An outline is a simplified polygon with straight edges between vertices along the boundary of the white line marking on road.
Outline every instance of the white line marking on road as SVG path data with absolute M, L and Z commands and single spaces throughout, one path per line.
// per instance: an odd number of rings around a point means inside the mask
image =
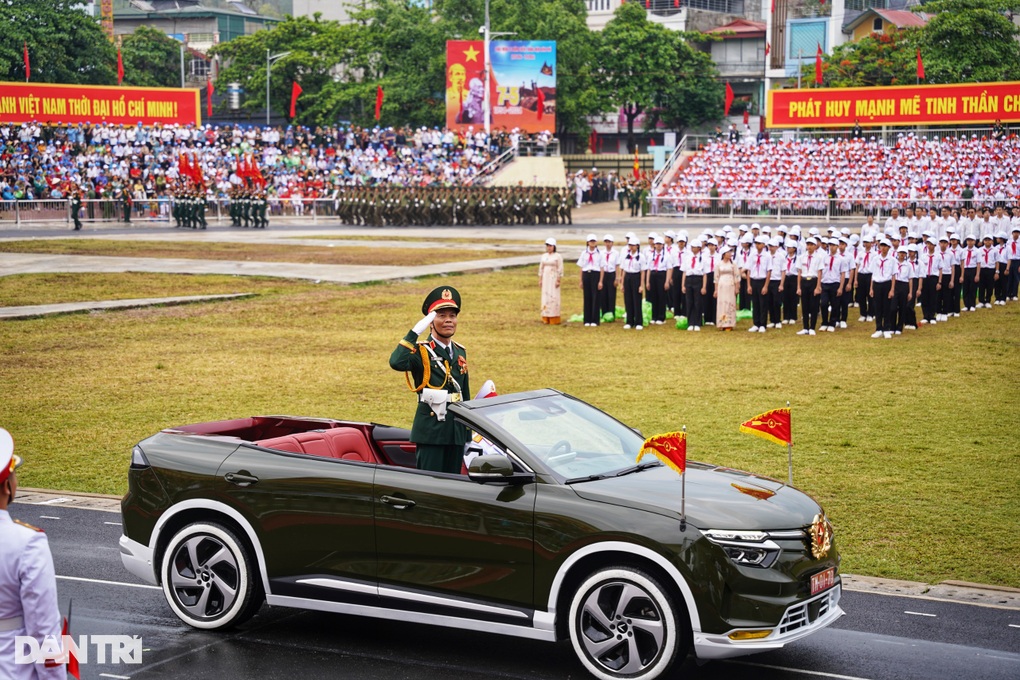
M 1020 628 L 1020 625 L 1014 624 L 1008 624 L 1009 627 L 1016 628 Z
M 151 585 L 112 581 L 71 576 L 57 575 L 56 578 L 66 580 L 119 586 L 146 589 L 162 590 L 160 587 Z
M 938 616 L 935 614 L 919 612 L 909 611 L 904 611 L 905 614 L 910 615 L 929 617 L 934 618 Z
M 118 522 L 113 522 L 103 521 L 104 525 L 122 526 L 122 523 Z
M 61 517 L 50 516 L 40 515 L 39 518 L 42 519 L 59 520 L 60 518 Z
M 832 673 L 772 665 L 753 662 L 733 660 L 725 660 L 724 663 L 743 665 L 754 667 L 776 670 L 780 670 L 821 677 L 832 678 L 839 680 L 869 680 L 856 676 L 851 676 Z
M 70 499 L 63 497 L 59 497 L 36 503 L 36 505 L 46 505 L 64 503 L 69 502 Z
M 902 646 L 908 646 L 908 643 L 901 642 L 881 639 L 875 639 L 871 641 L 877 643 L 893 645 Z
M 130 680 L 130 676 L 117 675 L 105 673 L 99 673 L 99 677 L 111 678 L 118 680 Z

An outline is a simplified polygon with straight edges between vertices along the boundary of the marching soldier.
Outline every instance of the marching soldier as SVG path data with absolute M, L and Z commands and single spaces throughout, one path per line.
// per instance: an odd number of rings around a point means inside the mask
M 70 202 L 70 211 L 74 226 L 73 230 L 77 231 L 82 229 L 82 223 L 80 219 L 80 214 L 82 207 L 82 199 L 80 191 L 75 191 Z
M 422 312 L 425 316 L 405 335 L 391 355 L 389 363 L 392 369 L 405 372 L 409 388 L 418 395 L 418 404 L 412 426 L 410 440 L 417 445 L 417 469 L 454 474 L 460 472 L 464 445 L 469 439 L 469 431 L 447 414 L 447 404 L 459 401 L 470 394 L 466 349 L 454 340 L 462 298 L 457 290 L 448 286 L 440 286 L 431 291 L 422 304 Z M 432 329 L 429 338 L 419 342 L 419 336 L 427 329 Z

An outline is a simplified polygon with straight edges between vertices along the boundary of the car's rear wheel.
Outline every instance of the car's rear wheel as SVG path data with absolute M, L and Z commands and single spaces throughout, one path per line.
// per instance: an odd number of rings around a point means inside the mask
M 684 659 L 688 649 L 688 623 L 677 619 L 677 609 L 669 592 L 652 576 L 638 569 L 623 566 L 603 569 L 591 575 L 581 583 L 572 597 L 569 614 L 569 634 L 575 653 L 588 671 L 601 680 L 651 680 L 666 674 L 677 658 Z
M 191 626 L 202 629 L 221 629 L 241 624 L 256 613 L 262 604 L 262 590 L 250 555 L 244 544 L 233 531 L 219 524 L 202 522 L 188 525 L 177 532 L 170 540 L 163 554 L 161 572 L 164 595 L 175 614 Z

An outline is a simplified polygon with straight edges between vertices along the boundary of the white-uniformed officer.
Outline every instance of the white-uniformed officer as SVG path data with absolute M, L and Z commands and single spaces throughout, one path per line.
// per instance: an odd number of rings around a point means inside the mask
M 61 618 L 58 610 L 55 574 L 47 539 L 41 530 L 11 519 L 8 508 L 15 498 L 17 483 L 15 470 L 22 461 L 13 454 L 14 446 L 11 435 L 0 427 L 0 677 L 12 680 L 62 680 L 67 677 L 64 665 L 55 663 L 15 664 L 16 637 L 27 636 L 34 637 L 42 648 L 45 637 L 52 636 L 59 642 L 61 633 Z

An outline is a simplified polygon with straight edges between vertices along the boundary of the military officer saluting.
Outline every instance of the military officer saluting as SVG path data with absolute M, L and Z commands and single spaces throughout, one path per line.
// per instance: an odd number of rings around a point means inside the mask
M 408 387 L 418 395 L 418 404 L 412 426 L 410 440 L 417 445 L 417 469 L 456 474 L 460 472 L 465 442 L 469 440 L 470 432 L 447 415 L 447 404 L 458 401 L 470 394 L 466 348 L 452 340 L 456 331 L 461 302 L 460 292 L 449 286 L 439 286 L 429 293 L 422 305 L 423 318 L 405 335 L 391 355 L 390 368 L 407 373 Z M 419 342 L 419 336 L 427 329 L 432 329 L 429 338 Z
M 54 661 L 16 664 L 16 638 L 22 636 L 34 637 L 42 648 L 45 637 L 52 636 L 59 641 L 62 630 L 61 619 L 58 608 L 55 575 L 50 551 L 45 534 L 39 529 L 12 519 L 7 509 L 15 497 L 17 482 L 15 470 L 21 463 L 21 459 L 13 454 L 14 446 L 11 435 L 0 427 L 0 657 L 0 677 L 13 680 L 63 680 L 66 676 L 66 667 Z

